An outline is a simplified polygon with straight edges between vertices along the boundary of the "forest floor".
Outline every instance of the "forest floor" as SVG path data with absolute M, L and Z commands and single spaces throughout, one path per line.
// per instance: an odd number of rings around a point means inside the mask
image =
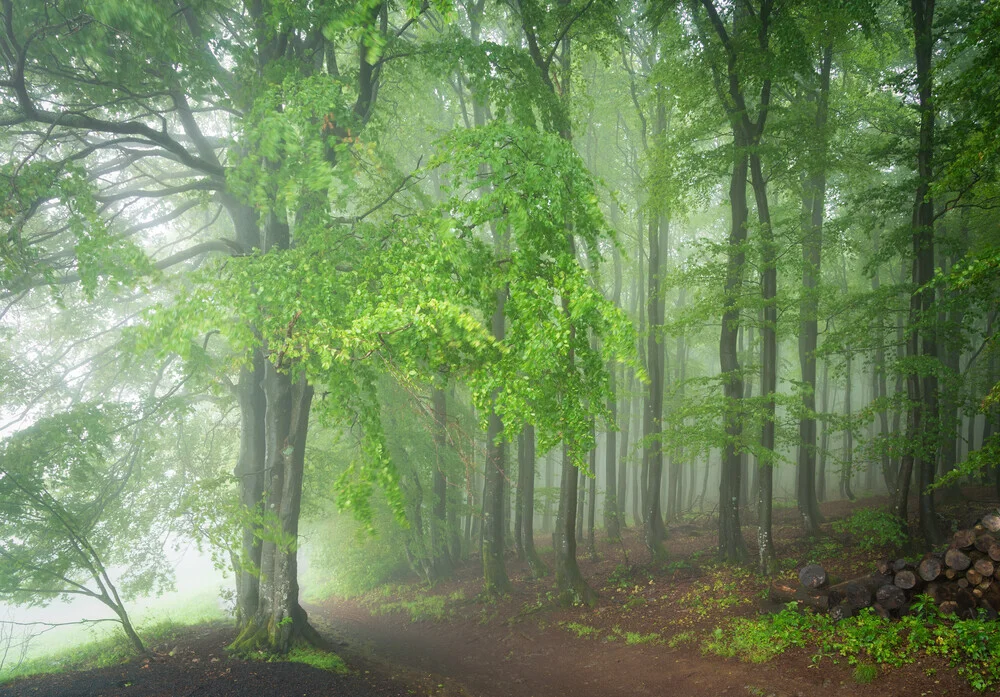
M 733 617 L 752 617 L 766 609 L 766 580 L 746 570 L 714 562 L 715 524 L 706 516 L 669 527 L 668 560 L 653 567 L 634 531 L 626 531 L 622 545 L 598 540 L 596 560 L 588 557 L 586 541 L 580 545 L 580 569 L 599 596 L 594 607 L 560 608 L 553 601 L 552 578 L 531 579 L 527 565 L 511 560 L 508 569 L 514 590 L 498 601 L 477 598 L 481 584 L 476 560 L 462 566 L 453 579 L 429 589 L 420 583 L 389 586 L 352 600 L 334 598 L 307 608 L 316 627 L 339 643 L 338 650 L 353 670 L 343 676 L 301 664 L 244 661 L 225 656 L 224 648 L 233 635 L 227 625 L 198 626 L 175 647 L 156 647 L 157 657 L 90 671 L 35 677 L 0 686 L 0 697 L 195 697 L 253 696 L 258 697 L 381 697 L 415 695 L 447 697 L 603 697 L 671 694 L 694 697 L 740 695 L 781 697 L 851 695 L 880 697 L 977 694 L 940 657 L 922 657 L 900 668 L 880 668 L 873 683 L 857 684 L 847 659 L 793 648 L 767 663 L 751 664 L 702 653 L 703 642 Z M 776 509 L 774 535 L 783 576 L 793 579 L 796 569 L 809 561 L 821 562 L 831 574 L 845 579 L 869 573 L 880 553 L 858 551 L 855 541 L 824 526 L 827 536 L 811 541 L 800 533 L 795 509 Z M 968 491 L 972 501 L 948 512 L 963 526 L 998 502 L 983 491 Z M 831 503 L 822 506 L 827 521 L 843 518 L 859 507 L 884 504 L 880 498 Z M 543 550 L 543 558 L 551 567 L 551 550 Z M 744 530 L 751 544 L 753 527 Z

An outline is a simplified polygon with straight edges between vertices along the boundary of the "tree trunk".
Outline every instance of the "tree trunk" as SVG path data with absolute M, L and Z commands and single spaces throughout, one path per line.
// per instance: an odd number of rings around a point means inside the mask
M 563 484 L 560 488 L 560 497 L 553 542 L 556 559 L 556 579 L 562 604 L 573 604 L 578 602 L 591 603 L 596 598 L 579 571 L 576 555 L 577 540 L 574 527 L 576 518 L 578 471 L 569 454 L 569 447 L 564 444 L 562 458 L 561 475 Z
M 753 153 L 750 157 L 751 177 L 760 225 L 762 246 L 761 277 L 762 282 L 763 322 L 761 326 L 761 394 L 765 399 L 761 439 L 762 456 L 758 458 L 757 467 L 759 480 L 757 505 L 758 511 L 758 560 L 760 572 L 765 575 L 772 575 L 778 570 L 772 535 L 773 469 L 776 459 L 774 454 L 775 440 L 775 398 L 777 375 L 777 307 L 776 303 L 777 287 L 776 247 L 773 236 L 765 181 L 759 156 Z
M 287 372 L 283 372 L 269 360 L 264 363 L 264 391 L 266 398 L 265 429 L 265 469 L 267 473 L 263 498 L 265 516 L 278 534 L 268 535 L 261 545 L 259 597 L 257 611 L 242 629 L 232 646 L 235 651 L 244 652 L 265 648 L 280 654 L 287 653 L 295 643 L 322 644 L 322 640 L 308 622 L 306 614 L 299 604 L 299 590 L 297 578 L 297 540 L 303 481 L 305 448 L 313 389 L 303 378 L 294 383 Z
M 588 509 L 587 524 L 587 536 L 588 554 L 591 559 L 596 561 L 597 557 L 595 534 L 596 513 L 597 455 L 596 438 L 595 427 L 592 420 L 592 433 L 594 436 L 595 446 L 590 455 L 590 465 L 591 475 L 589 478 L 589 495 L 590 505 Z
M 821 432 L 818 456 L 817 491 L 817 500 L 823 503 L 826 499 L 826 466 L 829 436 L 829 421 L 824 421 L 821 425 Z M 829 366 L 828 361 L 824 359 L 823 364 L 821 400 L 821 413 L 825 416 L 829 409 Z
M 518 450 L 518 458 L 517 462 L 518 480 L 515 496 L 514 529 L 514 547 L 517 561 L 525 561 L 525 554 L 522 531 L 524 510 L 524 477 L 526 469 L 524 431 L 517 438 Z
M 644 460 L 647 470 L 645 482 L 644 511 L 644 535 L 645 543 L 653 559 L 659 559 L 665 554 L 661 543 L 665 537 L 660 500 L 663 460 L 661 436 L 662 426 L 665 359 L 661 330 L 664 319 L 664 301 L 661 290 L 662 258 L 667 236 L 667 220 L 659 216 L 659 224 L 655 224 L 656 216 L 651 216 L 649 231 L 648 314 L 647 370 L 650 380 L 644 411 Z
M 432 555 L 431 574 L 434 580 L 444 578 L 450 575 L 452 567 L 452 561 L 449 551 L 447 509 L 447 480 L 445 470 L 445 453 L 447 446 L 447 396 L 444 388 L 434 388 L 432 396 L 433 412 L 435 423 L 434 439 L 436 450 L 436 465 L 433 475 L 433 512 L 430 530 L 431 553 Z
M 886 333 L 883 319 L 876 319 L 878 328 L 876 342 L 875 362 L 873 369 L 875 398 L 884 400 L 888 397 L 885 352 Z M 892 491 L 896 474 L 887 441 L 878 448 L 883 478 L 887 491 Z M 880 437 L 884 439 L 889 438 L 888 410 L 882 406 L 878 411 Z M 871 280 L 872 290 L 877 293 L 880 287 L 880 276 L 877 264 Z M 879 248 L 879 231 L 877 227 L 873 233 L 873 252 L 877 255 Z
M 803 191 L 803 250 L 802 298 L 800 302 L 799 355 L 803 385 L 803 413 L 800 419 L 797 482 L 797 506 L 806 534 L 812 536 L 818 535 L 821 518 L 816 482 L 817 425 L 815 416 L 816 372 L 816 352 L 818 344 L 818 311 L 819 299 L 817 287 L 821 276 L 821 267 L 824 217 L 826 196 L 826 161 L 827 137 L 826 132 L 832 59 L 832 44 L 824 46 L 821 64 L 819 89 L 816 95 L 816 112 L 815 123 L 820 142 L 820 155 L 816 169 L 808 175 Z
M 489 595 L 499 595 L 509 591 L 509 582 L 503 558 L 505 549 L 504 534 L 505 517 L 503 487 L 506 476 L 504 471 L 506 443 L 501 440 L 503 425 L 500 417 L 492 407 L 488 419 L 486 452 L 485 483 L 483 505 L 483 547 L 482 552 L 484 592 Z M 507 290 L 503 289 L 496 292 L 496 302 L 492 320 L 493 337 L 501 342 L 505 334 L 505 309 Z
M 852 409 L 853 361 L 851 349 L 848 345 L 846 358 L 845 393 L 845 415 L 847 419 L 847 426 L 844 432 L 843 441 L 844 445 L 843 460 L 843 469 L 841 473 L 841 496 L 853 501 L 855 497 L 852 488 L 853 469 L 854 465 L 853 454 L 853 428 L 851 422 L 853 414 Z
M 535 450 L 535 435 L 534 426 L 527 424 L 521 436 L 523 447 L 518 450 L 520 456 L 518 465 L 519 477 L 518 493 L 520 501 L 521 514 L 520 535 L 520 547 L 534 577 L 539 578 L 546 574 L 547 570 L 538 555 L 534 545 L 534 488 L 536 455 Z
M 734 161 L 730 186 L 731 226 L 728 247 L 728 254 L 719 356 L 721 374 L 726 402 L 724 416 L 726 437 L 721 466 L 719 502 L 719 556 L 723 561 L 742 563 L 746 561 L 747 550 L 740 523 L 739 496 L 741 481 L 741 459 L 738 445 L 742 438 L 742 416 L 743 379 L 737 353 L 737 337 L 740 318 L 739 297 L 742 291 L 745 257 L 743 246 L 746 240 L 748 212 L 746 185 L 748 164 L 747 139 L 742 129 L 736 128 L 734 132 Z
M 551 492 L 554 485 L 554 450 L 550 450 L 546 455 L 545 460 L 545 464 L 544 485 L 546 489 L 546 494 L 543 512 L 542 527 L 543 532 L 552 532 L 552 511 Z
M 603 517 L 606 535 L 611 540 L 618 540 L 620 536 L 620 526 L 617 473 L 616 468 L 618 413 L 617 406 L 618 400 L 616 379 L 617 369 L 613 362 L 608 364 L 609 382 L 609 393 L 608 406 L 610 425 L 606 434 L 605 461 L 605 493 Z M 613 250 L 614 276 L 614 289 L 612 298 L 617 308 L 621 305 L 622 271 L 621 254 L 616 245 Z M 617 207 L 613 205 L 613 210 L 617 211 Z
M 675 448 L 670 460 L 667 515 L 668 520 L 677 520 L 682 513 L 684 493 L 682 483 L 685 451 L 683 445 L 683 438 Z M 675 382 L 677 386 L 677 399 L 683 403 L 685 391 L 684 385 L 686 378 L 686 356 L 687 350 L 684 333 L 678 333 L 675 362 Z M 676 304 L 678 311 L 682 311 L 686 302 L 686 288 L 680 287 Z M 683 428 L 683 422 L 678 424 L 677 428 Z
M 927 286 L 934 276 L 934 207 L 931 195 L 935 110 L 933 99 L 932 59 L 934 47 L 933 24 L 935 0 L 911 0 L 911 5 L 915 46 L 916 78 L 919 100 L 920 127 L 917 160 L 919 181 L 916 193 L 913 220 L 914 283 L 921 319 L 928 325 L 921 335 L 922 345 L 919 351 L 926 363 L 937 360 L 934 300 L 935 289 Z M 916 456 L 919 492 L 919 522 L 925 545 L 928 549 L 941 542 L 941 534 L 937 527 L 933 493 L 926 490 L 935 480 L 937 456 L 940 449 L 940 426 L 938 422 L 938 384 L 935 370 L 926 370 L 922 379 L 920 400 L 914 420 L 922 428 L 920 448 Z
M 266 402 L 262 382 L 264 371 L 264 358 L 261 351 L 253 350 L 248 364 L 241 368 L 238 393 L 241 421 L 239 458 L 234 473 L 239 484 L 241 504 L 254 518 L 263 515 L 263 501 L 265 460 L 264 421 Z M 256 615 L 259 608 L 259 572 L 261 560 L 261 541 L 255 526 L 247 524 L 243 526 L 242 548 L 242 568 L 235 569 L 237 584 L 236 618 L 239 629 L 245 628 Z

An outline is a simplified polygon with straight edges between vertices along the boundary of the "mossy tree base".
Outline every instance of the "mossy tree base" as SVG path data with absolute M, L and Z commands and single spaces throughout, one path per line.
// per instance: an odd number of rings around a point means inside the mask
M 303 646 L 328 651 L 333 648 L 308 621 L 307 614 L 301 607 L 297 606 L 294 612 L 282 622 L 274 622 L 272 616 L 258 614 L 244 625 L 234 641 L 227 647 L 229 651 L 237 655 L 246 655 L 263 652 L 284 655 L 294 648 Z

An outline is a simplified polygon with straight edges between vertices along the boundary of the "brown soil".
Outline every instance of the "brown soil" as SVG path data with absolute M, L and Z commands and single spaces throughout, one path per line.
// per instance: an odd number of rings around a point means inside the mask
M 429 590 L 416 584 L 354 600 L 331 599 L 307 609 L 321 632 L 342 642 L 342 653 L 354 669 L 350 676 L 339 676 L 300 664 L 248 662 L 229 658 L 222 651 L 232 634 L 225 626 L 198 627 L 176 654 L 104 669 L 29 679 L 0 687 L 0 697 L 236 696 L 281 697 L 428 695 L 451 697 L 599 697 L 672 694 L 693 697 L 728 695 L 765 695 L 775 697 L 849 695 L 869 696 L 975 695 L 944 661 L 924 658 L 902 668 L 882 669 L 873 684 L 859 685 L 852 679 L 853 669 L 841 656 L 811 657 L 806 650 L 793 650 L 763 665 L 702 654 L 701 643 L 729 617 L 759 614 L 765 580 L 748 572 L 713 563 L 714 523 L 706 518 L 671 527 L 667 563 L 653 569 L 635 534 L 627 533 L 623 545 L 600 544 L 596 561 L 581 555 L 580 568 L 600 596 L 594 608 L 560 608 L 552 604 L 552 579 L 531 580 L 526 565 L 511 561 L 508 569 L 515 589 L 501 600 L 485 602 L 475 597 L 481 587 L 475 559 L 458 571 L 454 579 Z M 815 545 L 800 534 L 795 510 L 776 511 L 774 538 L 788 578 L 799 565 L 816 557 Z M 870 571 L 874 556 L 851 550 L 850 541 L 824 527 L 838 545 L 820 559 L 832 574 L 846 578 Z M 421 618 L 421 603 L 405 604 L 430 594 L 446 596 L 441 617 Z M 835 502 L 822 507 L 827 520 L 842 517 L 858 506 L 879 503 L 870 499 L 858 504 Z M 993 503 L 971 491 L 978 501 L 972 506 L 979 510 Z M 968 504 L 952 512 L 956 518 L 968 512 Z

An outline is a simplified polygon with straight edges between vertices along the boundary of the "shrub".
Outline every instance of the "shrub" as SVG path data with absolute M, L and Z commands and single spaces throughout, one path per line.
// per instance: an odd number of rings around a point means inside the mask
M 857 546 L 863 551 L 872 551 L 884 547 L 902 547 L 907 541 L 906 533 L 898 518 L 883 510 L 865 508 L 857 511 L 848 518 L 834 522 L 832 526 L 835 531 L 850 534 L 856 541 Z

